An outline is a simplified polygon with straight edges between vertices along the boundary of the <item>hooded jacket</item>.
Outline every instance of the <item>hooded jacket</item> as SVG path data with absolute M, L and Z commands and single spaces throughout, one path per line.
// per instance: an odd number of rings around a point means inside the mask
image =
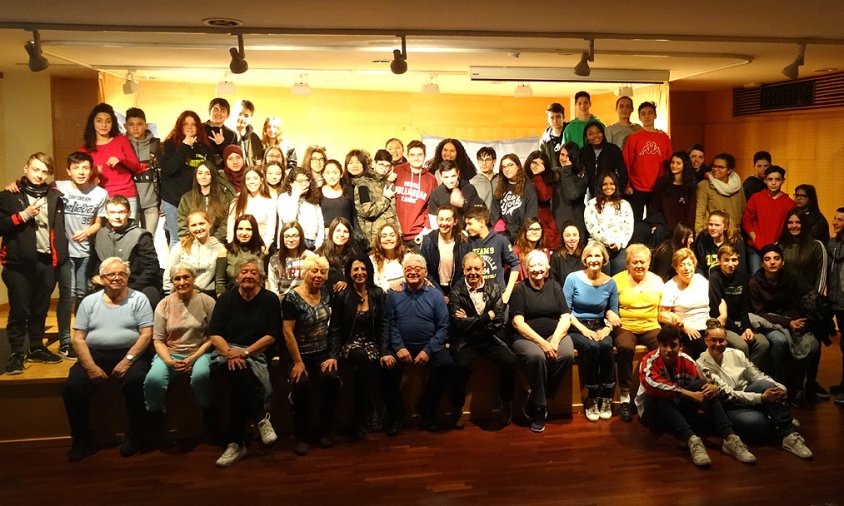
M 431 195 L 437 186 L 436 178 L 423 167 L 421 173 L 414 174 L 409 164 L 405 163 L 394 167 L 397 177 L 394 183 L 396 188 L 396 207 L 397 215 L 403 231 L 403 240 L 408 241 L 413 239 L 428 228 L 429 223 L 428 208 Z
M 717 210 L 725 210 L 730 217 L 733 225 L 737 227 L 741 222 L 746 204 L 745 196 L 741 184 L 740 178 L 735 172 L 731 172 L 726 183 L 712 177 L 698 183 L 696 202 L 695 233 L 703 231 L 707 224 L 710 212 Z
M 376 239 L 375 235 L 382 225 L 389 223 L 395 227 L 398 235 L 402 234 L 400 223 L 397 219 L 395 197 L 386 197 L 384 193 L 385 186 L 390 184 L 387 180 L 389 173 L 381 177 L 371 168 L 367 173 L 363 175 L 354 189 L 354 200 L 357 213 L 358 227 L 360 231 L 369 241 L 369 246 L 374 246 Z
M 20 182 L 16 182 L 21 193 L 13 193 L 6 191 L 0 192 L 0 235 L 2 239 L 0 246 L 0 264 L 12 265 L 38 262 L 36 230 L 37 226 L 36 220 L 24 214 L 26 209 L 30 204 Z M 58 190 L 51 188 L 46 193 L 47 203 L 49 234 L 52 267 L 56 267 L 68 258 L 68 240 L 65 233 L 64 212 L 64 203 Z
M 536 190 L 531 180 L 526 176 L 523 194 L 518 196 L 515 192 L 515 184 L 511 184 L 505 181 L 506 191 L 501 199 L 494 198 L 492 207 L 490 211 L 490 221 L 494 226 L 499 219 L 504 220 L 505 234 L 511 242 L 514 242 L 522 225 L 527 219 L 538 215 L 538 198 Z
M 830 238 L 827 244 L 829 275 L 827 290 L 829 300 L 834 310 L 839 311 L 844 310 L 844 240 L 838 236 Z
M 129 136 L 127 138 L 132 146 L 141 164 L 142 171 L 134 175 L 134 180 L 138 195 L 140 209 L 146 209 L 158 207 L 159 203 L 159 179 L 157 161 L 161 145 L 161 141 L 157 138 L 147 129 L 144 138 L 137 140 Z
M 590 120 L 583 131 L 583 147 L 581 151 L 581 162 L 585 168 L 589 191 L 592 196 L 596 196 L 604 174 L 608 172 L 614 173 L 618 181 L 619 191 L 623 191 L 628 185 L 628 170 L 621 149 L 608 141 L 604 125 L 599 121 Z M 596 155 L 596 151 L 586 138 L 586 130 L 593 125 L 597 125 L 603 137 L 600 146 L 600 153 Z
M 241 149 L 244 155 L 244 158 L 248 166 L 253 167 L 261 161 L 262 161 L 264 153 L 264 148 L 259 135 L 255 133 L 252 125 L 247 125 L 242 135 L 236 132 L 238 139 L 238 145 Z
M 160 161 L 161 171 L 160 177 L 161 199 L 177 207 L 181 197 L 191 189 L 193 183 L 195 168 L 208 159 L 213 160 L 211 147 L 198 141 L 191 146 L 181 143 L 177 145 L 175 139 L 169 139 L 164 142 L 162 156 Z
M 556 167 L 560 167 L 559 156 L 560 147 L 564 144 L 563 138 L 563 134 L 568 123 L 563 122 L 561 133 L 559 137 L 553 136 L 553 127 L 548 126 L 543 133 L 540 140 L 539 147 L 540 152 L 544 154 L 551 162 L 551 168 Z

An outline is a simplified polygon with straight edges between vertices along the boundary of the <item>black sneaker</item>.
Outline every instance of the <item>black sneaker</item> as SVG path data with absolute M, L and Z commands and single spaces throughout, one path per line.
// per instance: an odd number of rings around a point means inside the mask
M 75 350 L 69 343 L 61 345 L 58 351 L 58 354 L 67 360 L 73 361 L 77 361 L 77 356 Z
M 15 375 L 22 374 L 24 370 L 24 355 L 21 353 L 12 353 L 9 357 L 5 370 L 6 375 Z
M 68 462 L 77 462 L 95 453 L 94 447 L 88 443 L 83 441 L 74 440 L 71 448 L 67 453 Z
M 121 457 L 130 457 L 139 453 L 141 449 L 141 444 L 137 437 L 129 435 L 127 435 L 124 440 L 120 447 L 120 453 Z
M 26 357 L 26 361 L 49 364 L 62 363 L 62 358 L 58 355 L 54 354 L 44 347 L 38 347 L 30 350 Z
M 830 398 L 830 393 L 816 381 L 811 381 L 806 383 L 806 392 L 807 398 L 821 399 L 826 400 Z
M 620 404 L 620 419 L 624 422 L 628 423 L 632 421 L 633 411 L 633 406 L 632 402 L 624 402 Z

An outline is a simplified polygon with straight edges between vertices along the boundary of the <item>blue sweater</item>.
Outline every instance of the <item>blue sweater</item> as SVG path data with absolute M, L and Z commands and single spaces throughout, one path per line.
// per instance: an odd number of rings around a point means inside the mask
M 448 336 L 449 324 L 449 314 L 442 293 L 435 288 L 424 286 L 415 292 L 408 291 L 406 287 L 400 292 L 388 290 L 386 305 L 390 320 L 390 333 L 391 351 L 397 352 L 403 348 L 408 348 L 414 356 L 420 350 L 424 350 L 429 356 L 443 349 Z
M 513 251 L 512 244 L 502 235 L 490 231 L 485 238 L 475 237 L 470 238 L 469 243 L 469 250 L 479 254 L 482 258 L 484 262 L 484 267 L 483 276 L 485 280 L 493 280 L 505 289 L 508 280 L 504 275 L 512 270 L 518 272 L 520 265 L 519 261 Z M 509 271 L 505 270 L 505 266 L 509 266 Z
M 607 310 L 611 310 L 618 315 L 618 290 L 615 281 L 611 278 L 606 282 L 598 286 L 594 286 L 583 281 L 576 271 L 568 275 L 564 283 L 563 290 L 566 301 L 573 315 L 580 319 L 603 319 Z

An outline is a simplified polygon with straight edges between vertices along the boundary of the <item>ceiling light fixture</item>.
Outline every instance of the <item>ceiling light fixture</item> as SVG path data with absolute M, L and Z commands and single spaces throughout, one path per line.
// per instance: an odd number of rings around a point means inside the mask
M 396 49 L 392 52 L 394 56 L 390 66 L 392 73 L 397 75 L 404 74 L 408 68 L 407 64 L 406 41 L 406 36 L 401 35 L 401 50 Z
M 588 62 L 594 62 L 594 39 L 588 39 L 589 45 L 588 51 L 582 53 L 581 58 L 577 65 L 574 67 L 574 71 L 575 75 L 583 77 L 588 77 L 591 72 Z
M 138 82 L 134 80 L 134 73 L 130 71 L 127 74 L 125 83 L 123 85 L 123 90 L 124 94 L 129 95 L 134 94 L 138 92 L 140 87 Z
M 43 56 L 41 47 L 40 34 L 38 30 L 33 30 L 33 40 L 26 43 L 24 47 L 29 56 L 29 60 L 28 64 L 29 68 L 32 72 L 39 72 L 48 68 L 49 64 L 48 60 Z
M 231 62 L 229 68 L 233 74 L 241 74 L 246 72 L 249 67 L 247 62 L 245 59 L 244 43 L 242 34 L 238 34 L 237 36 L 238 48 L 232 47 L 229 51 L 231 55 Z
M 782 74 L 788 78 L 792 80 L 797 79 L 799 74 L 799 67 L 803 65 L 804 63 L 805 50 L 806 46 L 805 44 L 798 44 L 798 53 L 793 62 L 782 69 Z
M 516 87 L 514 91 L 514 97 L 519 98 L 526 98 L 531 97 L 533 93 L 530 85 L 526 83 L 519 83 Z
M 439 87 L 437 83 L 437 76 L 432 74 L 426 83 L 422 85 L 421 90 L 421 94 L 439 94 L 440 92 Z
M 236 86 L 233 82 L 229 80 L 230 77 L 228 72 L 226 72 L 222 80 L 217 84 L 216 89 L 216 95 L 232 95 L 236 94 Z
M 312 91 L 307 81 L 307 74 L 300 74 L 297 80 L 291 88 L 291 95 L 296 96 L 310 96 Z

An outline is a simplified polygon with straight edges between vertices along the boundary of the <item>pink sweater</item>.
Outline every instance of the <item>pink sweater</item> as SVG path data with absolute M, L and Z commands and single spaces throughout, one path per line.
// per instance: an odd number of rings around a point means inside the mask
M 121 134 L 111 139 L 108 143 L 97 146 L 97 151 L 89 151 L 83 146 L 78 149 L 83 152 L 89 153 L 92 157 L 99 176 L 99 185 L 107 191 L 109 196 L 120 194 L 128 198 L 137 196 L 132 174 L 140 172 L 142 168 L 130 143 L 126 137 Z M 113 156 L 120 161 L 113 167 L 109 166 L 106 162 Z

